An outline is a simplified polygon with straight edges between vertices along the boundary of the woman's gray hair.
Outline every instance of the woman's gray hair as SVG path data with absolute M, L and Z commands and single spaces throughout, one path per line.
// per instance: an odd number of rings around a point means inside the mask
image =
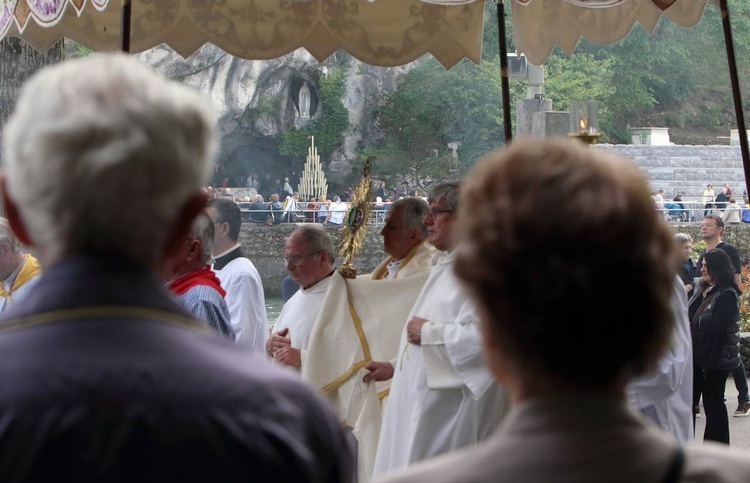
M 683 233 L 675 233 L 674 238 L 675 242 L 680 246 L 686 243 L 691 243 L 692 245 L 693 240 L 692 238 L 689 234 Z
M 4 156 L 10 197 L 17 205 L 32 241 L 51 257 L 58 257 L 65 253 L 117 253 L 152 267 L 161 259 L 169 230 L 180 210 L 192 195 L 198 193 L 211 174 L 216 147 L 215 120 L 207 100 L 193 89 L 167 79 L 136 59 L 120 54 L 102 54 L 69 61 L 42 70 L 26 83 L 6 127 Z
M 202 246 L 201 251 L 201 261 L 208 265 L 211 262 L 214 236 L 214 224 L 210 217 L 203 211 L 201 211 L 193 222 L 191 230 L 192 237 L 200 241 Z

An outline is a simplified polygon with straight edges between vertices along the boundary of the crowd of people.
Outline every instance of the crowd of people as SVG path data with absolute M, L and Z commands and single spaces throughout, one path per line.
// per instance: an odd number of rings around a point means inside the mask
M 122 54 L 88 56 L 43 70 L 28 82 L 6 127 L 4 153 L 7 166 L 1 181 L 7 218 L 0 223 L 0 276 L 3 280 L 0 326 L 0 403 L 1 481 L 94 481 L 433 482 L 631 482 L 750 482 L 750 457 L 730 447 L 722 380 L 738 366 L 736 252 L 721 240 L 722 219 L 707 215 L 700 232 L 708 248 L 695 265 L 687 258 L 677 267 L 677 248 L 668 224 L 654 210 L 646 179 L 635 165 L 567 140 L 524 140 L 490 154 L 473 168 L 465 182 L 446 182 L 391 204 L 382 229 L 384 260 L 372 273 L 345 279 L 339 271 L 333 238 L 321 224 L 299 224 L 284 243 L 284 264 L 299 290 L 291 296 L 269 334 L 260 276 L 240 244 L 241 208 L 232 198 L 210 197 L 202 185 L 212 171 L 217 142 L 216 121 L 204 97 Z M 691 443 L 698 396 L 702 396 L 707 421 L 703 444 Z M 39 259 L 22 253 L 20 246 L 31 246 Z M 45 187 L 45 198 L 27 187 Z
M 750 223 L 750 200 L 744 192 L 741 205 L 728 183 L 725 183 L 718 195 L 716 195 L 711 184 L 708 184 L 701 197 L 692 202 L 685 199 L 683 193 L 679 192 L 671 200 L 665 200 L 665 190 L 661 189 L 652 195 L 655 208 L 663 213 L 667 220 L 684 222 L 693 221 L 699 221 L 701 215 L 713 214 L 721 216 L 725 224 L 739 224 L 743 222 Z

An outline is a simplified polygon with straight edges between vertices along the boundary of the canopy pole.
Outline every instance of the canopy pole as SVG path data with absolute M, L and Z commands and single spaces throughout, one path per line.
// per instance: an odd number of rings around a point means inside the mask
M 132 14 L 132 7 L 131 0 L 123 0 L 121 23 L 121 52 L 130 53 L 131 24 Z
M 498 34 L 501 74 L 501 80 L 504 128 L 504 137 L 506 145 L 512 142 L 513 137 L 512 130 L 510 99 L 509 74 L 507 54 L 507 44 L 505 23 L 504 0 L 496 0 L 497 10 L 498 28 L 499 32 Z
M 727 0 L 720 0 L 720 7 L 728 62 L 733 95 L 742 158 L 747 192 L 750 194 L 750 149 L 748 146 L 748 140 L 738 75 L 736 61 L 733 38 L 731 28 L 730 17 Z

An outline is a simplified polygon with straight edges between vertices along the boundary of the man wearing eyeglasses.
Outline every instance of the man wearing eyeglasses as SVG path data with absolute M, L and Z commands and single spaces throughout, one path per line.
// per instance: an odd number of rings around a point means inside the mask
M 274 328 L 274 332 L 266 343 L 266 350 L 276 363 L 300 369 L 302 362 L 302 351 L 306 350 L 314 324 L 323 302 L 334 270 L 335 254 L 333 239 L 319 224 L 302 225 L 294 231 L 286 241 L 284 249 L 284 257 L 286 268 L 292 279 L 300 285 L 300 289 L 284 306 Z
M 476 444 L 490 436 L 497 428 L 508 407 L 504 393 L 494 381 L 482 358 L 478 315 L 474 304 L 459 284 L 453 272 L 455 246 L 453 233 L 460 189 L 459 183 L 445 183 L 434 187 L 429 199 L 429 210 L 424 218 L 429 242 L 438 250 L 444 252 L 437 260 L 408 318 L 402 335 L 397 358 L 388 362 L 370 362 L 365 367 L 370 373 L 363 378 L 364 382 L 392 380 L 388 403 L 385 407 L 373 475 L 389 473 L 419 461 L 460 448 Z

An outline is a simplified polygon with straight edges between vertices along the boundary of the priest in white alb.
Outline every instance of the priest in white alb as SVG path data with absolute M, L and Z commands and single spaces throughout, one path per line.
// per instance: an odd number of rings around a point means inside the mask
M 427 229 L 422 220 L 428 209 L 426 202 L 419 198 L 411 197 L 398 200 L 390 206 L 381 234 L 383 236 L 384 250 L 389 256 L 379 264 L 371 274 L 372 280 L 392 280 L 409 277 L 415 274 L 424 274 L 429 272 L 435 253 L 434 248 L 426 242 L 427 234 Z
M 418 198 L 406 198 L 391 205 L 382 232 L 385 251 L 389 256 L 374 273 L 379 276 L 364 275 L 346 281 L 338 272 L 332 276 L 325 300 L 313 327 L 309 345 L 302 358 L 302 378 L 317 388 L 334 404 L 343 425 L 350 427 L 358 443 L 358 482 L 366 483 L 372 473 L 382 418 L 381 406 L 389 392 L 390 380 L 371 384 L 363 382 L 363 377 L 369 372 L 363 367 L 373 360 L 388 360 L 396 357 L 404 322 L 428 277 L 435 250 L 425 242 L 428 230 L 422 221 L 428 210 L 427 203 Z
M 482 356 L 478 314 L 475 306 L 459 284 L 453 272 L 454 248 L 452 231 L 458 206 L 459 183 L 445 183 L 434 188 L 429 201 L 429 211 L 424 221 L 428 228 L 428 240 L 437 249 L 445 252 L 433 268 L 407 320 L 402 334 L 397 358 L 388 362 L 371 362 L 364 367 L 371 371 L 364 379 L 365 383 L 393 378 L 388 403 L 385 408 L 374 467 L 375 476 L 401 469 L 415 462 L 457 449 L 479 443 L 495 432 L 509 407 L 505 391 L 495 383 L 486 366 Z
M 266 350 L 276 363 L 300 369 L 302 365 L 302 355 L 307 349 L 315 322 L 322 306 L 334 271 L 335 255 L 333 239 L 319 224 L 305 224 L 294 230 L 285 243 L 284 256 L 288 273 L 301 287 L 284 306 L 280 315 L 266 344 Z

